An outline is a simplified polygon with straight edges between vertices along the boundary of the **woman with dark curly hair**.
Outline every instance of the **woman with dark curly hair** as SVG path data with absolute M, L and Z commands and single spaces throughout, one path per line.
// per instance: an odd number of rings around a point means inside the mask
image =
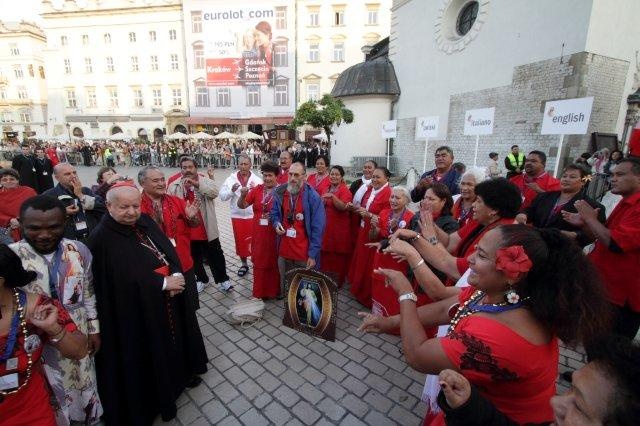
M 417 309 L 412 285 L 401 272 L 389 270 L 378 270 L 400 297 L 400 315 L 387 318 L 366 314 L 360 331 L 385 331 L 400 327 L 405 357 L 409 365 L 420 372 L 436 374 L 445 369 L 460 371 L 501 412 L 519 424 L 552 422 L 554 418 L 549 400 L 555 393 L 555 383 L 558 373 L 558 338 L 566 344 L 589 343 L 608 332 L 609 309 L 595 270 L 579 248 L 556 230 L 540 230 L 521 225 L 498 226 L 485 233 L 468 259 L 470 271 L 468 282 L 472 285 L 457 295 Z M 450 324 L 446 337 L 428 339 L 423 327 Z M 443 415 L 430 419 L 432 424 L 444 424 Z M 415 270 L 422 265 L 412 265 Z

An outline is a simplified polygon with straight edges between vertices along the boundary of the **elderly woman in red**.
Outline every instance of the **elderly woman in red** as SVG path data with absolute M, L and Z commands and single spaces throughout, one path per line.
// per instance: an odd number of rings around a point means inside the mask
M 53 345 L 64 356 L 74 359 L 81 359 L 87 355 L 87 337 L 79 332 L 69 316 L 60 303 L 44 296 L 24 292 L 20 288 L 35 279 L 36 272 L 24 270 L 18 256 L 5 245 L 0 245 L 0 349 L 0 378 L 0 425 L 28 424 L 41 426 L 56 425 L 54 412 L 49 402 L 48 388 L 40 360 L 44 344 Z
M 253 297 L 260 298 L 272 298 L 277 297 L 280 291 L 280 277 L 277 264 L 276 233 L 274 227 L 269 224 L 269 213 L 271 209 L 273 200 L 273 191 L 277 185 L 277 177 L 280 171 L 278 165 L 270 160 L 261 164 L 261 170 L 263 178 L 263 184 L 257 186 L 250 190 L 246 187 L 241 188 L 241 193 L 237 203 L 239 208 L 246 208 L 253 205 L 253 234 L 251 249 L 251 256 L 254 269 L 253 274 Z
M 361 217 L 358 236 L 348 275 L 348 280 L 351 286 L 350 291 L 361 304 L 369 308 L 372 306 L 371 291 L 371 275 L 375 249 L 365 244 L 380 240 L 376 227 L 372 227 L 371 219 L 385 209 L 391 208 L 389 202 L 391 191 L 388 181 L 391 173 L 384 167 L 378 167 L 373 171 L 371 185 L 363 196 L 361 206 L 354 212 Z
M 519 424 L 552 422 L 554 417 L 549 401 L 555 393 L 555 383 L 558 372 L 558 338 L 567 344 L 588 343 L 607 332 L 608 308 L 594 269 L 578 247 L 555 230 L 540 230 L 521 225 L 505 225 L 492 229 L 484 235 L 469 258 L 470 272 L 468 280 L 471 285 L 455 296 L 417 309 L 412 286 L 403 274 L 390 270 L 379 270 L 399 295 L 401 311 L 399 316 L 389 318 L 366 316 L 360 328 L 366 331 L 387 330 L 400 326 L 404 353 L 409 365 L 416 370 L 435 375 L 445 368 L 461 372 L 501 412 Z M 428 339 L 422 327 L 450 323 L 446 337 Z M 441 414 L 431 420 L 431 424 L 445 424 Z
M 458 221 L 459 227 L 463 227 L 473 220 L 473 215 L 472 206 L 476 198 L 475 190 L 475 186 L 486 179 L 486 175 L 484 170 L 478 167 L 472 167 L 464 173 L 460 181 L 460 195 L 453 205 L 452 212 L 454 219 Z
M 336 276 L 338 285 L 342 286 L 347 273 L 352 249 L 352 239 L 349 231 L 350 221 L 350 214 L 346 207 L 352 200 L 351 192 L 344 182 L 344 169 L 340 166 L 332 166 L 329 176 L 330 184 L 321 194 L 324 203 L 326 215 L 326 225 L 322 245 L 321 256 L 322 262 L 321 267 L 322 271 L 331 273 Z

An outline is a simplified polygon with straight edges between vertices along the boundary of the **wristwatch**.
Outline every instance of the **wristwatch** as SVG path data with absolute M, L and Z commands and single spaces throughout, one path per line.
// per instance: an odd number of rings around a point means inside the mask
M 398 299 L 399 303 L 405 300 L 410 300 L 414 302 L 417 302 L 418 299 L 415 293 L 411 292 L 412 293 L 407 293 L 400 296 L 399 297 Z

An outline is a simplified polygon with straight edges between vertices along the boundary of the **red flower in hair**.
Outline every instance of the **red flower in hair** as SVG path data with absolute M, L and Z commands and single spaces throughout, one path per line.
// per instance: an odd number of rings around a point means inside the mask
M 517 279 L 520 273 L 526 273 L 532 268 L 533 264 L 521 245 L 506 247 L 497 250 L 496 255 L 496 269 L 503 272 L 507 277 L 508 279 L 513 280 Z

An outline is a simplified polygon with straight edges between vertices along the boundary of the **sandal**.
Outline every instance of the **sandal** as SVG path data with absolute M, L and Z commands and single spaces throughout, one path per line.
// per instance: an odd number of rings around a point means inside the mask
M 237 274 L 239 277 L 243 277 L 247 274 L 249 269 L 247 265 L 242 265 L 239 269 L 237 273 Z

